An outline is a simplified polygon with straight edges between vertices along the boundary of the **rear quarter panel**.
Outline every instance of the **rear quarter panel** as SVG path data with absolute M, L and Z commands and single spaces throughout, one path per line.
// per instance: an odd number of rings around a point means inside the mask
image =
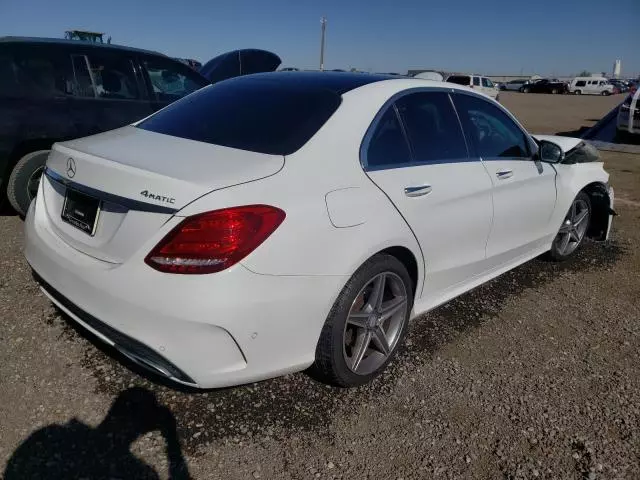
M 365 174 L 360 164 L 359 156 L 360 144 L 374 116 L 380 107 L 397 89 L 362 88 L 370 93 L 352 96 L 346 94 L 339 109 L 309 142 L 298 151 L 286 158 L 283 170 L 272 177 L 212 192 L 184 208 L 177 214 L 184 216 L 225 207 L 258 203 L 276 206 L 286 211 L 286 220 L 260 247 L 242 261 L 243 265 L 257 273 L 273 275 L 351 275 L 371 256 L 388 247 L 403 246 L 414 254 L 418 268 L 419 283 L 416 292 L 421 290 L 423 274 L 423 261 L 419 246 L 409 227 L 386 196 Z M 329 200 L 332 217 L 328 214 L 327 194 L 342 190 L 350 192 Z

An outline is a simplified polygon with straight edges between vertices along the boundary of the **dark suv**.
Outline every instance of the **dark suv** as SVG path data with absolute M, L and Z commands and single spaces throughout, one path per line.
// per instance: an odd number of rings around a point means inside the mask
M 51 145 L 56 142 L 89 135 L 120 127 L 143 118 L 174 101 L 212 82 L 246 73 L 275 70 L 280 63 L 280 59 L 272 53 L 258 50 L 246 50 L 227 53 L 209 62 L 208 72 L 202 74 L 182 63 L 159 53 L 121 46 L 53 39 L 5 37 L 0 39 L 0 202 L 6 197 L 17 212 L 24 215 L 37 191 L 39 180 Z M 242 62 L 249 63 L 249 54 L 260 61 L 252 62 L 253 71 L 243 71 Z

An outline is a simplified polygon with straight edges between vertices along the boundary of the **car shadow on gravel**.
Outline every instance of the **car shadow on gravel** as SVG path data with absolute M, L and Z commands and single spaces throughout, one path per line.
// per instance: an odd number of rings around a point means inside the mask
M 156 479 L 160 478 L 154 468 L 132 454 L 131 445 L 140 437 L 150 432 L 159 431 L 165 441 L 169 478 L 174 480 L 191 478 L 181 450 L 176 427 L 176 420 L 170 409 L 160 404 L 155 394 L 149 390 L 141 387 L 133 387 L 125 390 L 118 395 L 103 421 L 94 428 L 81 422 L 75 418 L 64 424 L 51 424 L 33 433 L 19 445 L 7 463 L 3 478 L 7 480 L 20 480 L 42 478 L 74 478 L 99 479 L 113 478 Z
M 625 254 L 625 248 L 617 243 L 592 243 L 587 244 L 567 262 L 555 263 L 539 258 L 525 264 L 447 303 L 412 322 L 406 344 L 400 352 L 398 357 L 380 377 L 370 384 L 354 389 L 340 389 L 316 382 L 309 375 L 301 373 L 238 387 L 206 391 L 186 389 L 160 382 L 113 352 L 81 329 L 71 327 L 72 320 L 62 322 L 64 334 L 77 340 L 79 333 L 94 345 L 87 345 L 82 362 L 83 366 L 92 371 L 97 382 L 97 393 L 115 395 L 128 388 L 142 386 L 154 392 L 162 403 L 170 408 L 177 419 L 178 433 L 186 452 L 193 454 L 216 439 L 237 444 L 247 438 L 287 438 L 297 431 L 310 431 L 321 436 L 328 433 L 329 420 L 338 413 L 343 416 L 354 414 L 359 406 L 393 393 L 399 377 L 422 362 L 428 362 L 441 346 L 499 314 L 506 299 L 550 282 L 562 272 L 575 272 L 609 268 Z M 51 321 L 59 324 L 60 316 L 55 315 Z

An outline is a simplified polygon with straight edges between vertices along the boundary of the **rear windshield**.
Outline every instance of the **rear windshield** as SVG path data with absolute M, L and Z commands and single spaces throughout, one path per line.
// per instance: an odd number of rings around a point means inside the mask
M 471 82 L 469 76 L 456 75 L 448 77 L 447 82 L 458 84 L 460 85 L 469 86 Z
M 342 98 L 334 92 L 316 87 L 296 86 L 288 82 L 284 85 L 272 80 L 243 77 L 225 81 L 202 89 L 170 105 L 136 126 L 149 131 L 239 149 L 268 154 L 288 155 L 302 147 L 324 124 L 337 109 Z

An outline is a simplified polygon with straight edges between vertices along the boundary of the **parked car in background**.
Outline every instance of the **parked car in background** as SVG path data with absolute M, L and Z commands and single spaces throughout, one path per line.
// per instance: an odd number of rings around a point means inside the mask
M 629 91 L 629 87 L 628 82 L 618 79 L 608 79 L 608 82 L 614 86 L 618 93 L 625 93 Z
M 605 95 L 603 96 L 614 94 L 616 90 L 614 86 L 604 77 L 576 77 L 569 83 L 569 92 L 578 95 L 582 94 L 601 95 Z
M 500 84 L 500 90 L 513 91 L 521 91 L 524 86 L 530 83 L 530 81 L 525 79 L 518 79 L 514 80 Z
M 413 78 L 423 79 L 437 81 L 444 81 L 444 77 L 441 72 L 433 71 L 424 71 L 426 72 L 421 72 L 413 76 Z
M 568 92 L 568 87 L 567 83 L 561 81 L 556 79 L 541 79 L 534 82 L 527 83 L 521 87 L 520 91 L 524 93 L 538 93 L 559 94 L 563 94 Z
M 285 67 L 278 70 L 281 71 L 286 72 L 299 71 L 299 69 L 295 67 Z
M 78 323 L 138 363 L 172 381 L 203 389 L 242 384 L 312 367 L 317 378 L 346 388 L 369 382 L 386 368 L 403 344 L 411 320 L 456 297 L 546 252 L 556 262 L 572 257 L 586 238 L 606 241 L 612 220 L 613 194 L 598 151 L 578 138 L 530 135 L 506 109 L 478 91 L 451 84 L 402 77 L 324 72 L 283 72 L 240 77 L 202 89 L 137 123 L 96 136 L 54 144 L 37 196 L 25 220 L 25 256 L 48 298 Z
M 640 135 L 640 90 L 637 90 L 633 93 L 628 95 L 618 110 L 617 121 L 616 126 L 619 136 L 624 138 L 629 135 Z
M 269 53 L 268 64 L 252 61 L 256 51 L 250 49 L 248 55 L 237 51 L 216 58 L 206 71 L 199 73 L 188 66 L 160 53 L 121 46 L 56 39 L 5 37 L 0 39 L 0 120 L 0 145 L 0 201 L 6 198 L 19 214 L 24 215 L 38 188 L 39 180 L 52 144 L 117 128 L 143 118 L 190 93 L 221 79 L 257 71 L 273 71 L 276 55 Z M 258 70 L 256 64 L 268 70 Z M 242 59 L 243 68 L 238 67 Z
M 499 91 L 495 86 L 491 80 L 486 77 L 475 75 L 461 75 L 455 74 L 447 77 L 446 82 L 453 83 L 469 87 L 477 90 L 498 101 L 499 101 Z

